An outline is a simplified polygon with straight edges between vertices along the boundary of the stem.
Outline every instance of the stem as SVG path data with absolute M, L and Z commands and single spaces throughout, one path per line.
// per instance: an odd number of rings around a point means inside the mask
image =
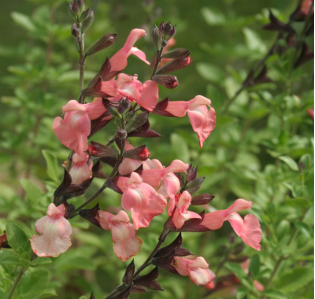
M 84 83 L 84 69 L 85 65 L 84 48 L 84 33 L 81 33 L 81 36 L 79 40 L 79 57 L 80 75 L 80 80 L 79 84 L 80 88 L 80 95 L 83 89 Z M 79 103 L 81 99 L 81 94 L 80 96 Z
M 222 114 L 226 113 L 229 107 L 234 101 L 237 97 L 244 89 L 243 87 L 240 87 L 236 93 L 234 95 L 226 104 L 222 112 Z
M 161 47 L 161 49 L 158 53 L 157 51 L 155 65 L 152 73 L 150 77 L 150 81 L 154 75 L 155 75 L 158 68 L 160 61 L 161 63 L 162 58 L 162 54 L 164 47 Z
M 14 293 L 20 281 L 24 274 L 27 269 L 27 268 L 22 267 L 12 286 L 8 295 L 6 299 L 10 299 L 13 298 Z

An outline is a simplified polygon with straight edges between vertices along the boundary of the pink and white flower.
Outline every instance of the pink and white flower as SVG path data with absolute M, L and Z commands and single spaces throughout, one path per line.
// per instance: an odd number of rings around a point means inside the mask
M 56 257 L 67 250 L 71 245 L 71 241 L 70 236 L 72 233 L 72 228 L 68 220 L 64 218 L 65 212 L 65 207 L 63 204 L 57 207 L 52 203 L 48 207 L 47 212 L 47 216 L 45 216 L 36 221 L 35 226 L 36 231 L 41 235 L 34 235 L 30 240 L 32 249 L 34 253 L 40 257 Z
M 209 268 L 209 264 L 207 263 L 203 257 L 200 257 L 194 258 L 194 256 L 186 256 L 184 257 L 174 257 L 172 264 L 176 269 L 180 275 L 185 276 L 189 276 L 190 280 L 191 280 L 197 285 L 205 285 L 212 281 L 215 277 L 215 275 L 212 271 L 207 268 Z
M 72 183 L 78 185 L 82 183 L 91 177 L 92 174 L 91 169 L 93 165 L 91 162 L 89 166 L 87 163 L 89 156 L 86 154 L 84 158 L 75 153 L 72 157 L 72 161 L 69 173 L 71 175 Z
M 129 218 L 126 212 L 121 210 L 116 216 L 108 212 L 99 210 L 97 216 L 97 218 L 101 227 L 106 230 L 110 230 L 112 235 L 113 246 L 114 252 L 121 261 L 125 261 L 139 253 L 143 242 L 140 238 L 136 237 L 136 231 L 134 227 L 130 222 Z

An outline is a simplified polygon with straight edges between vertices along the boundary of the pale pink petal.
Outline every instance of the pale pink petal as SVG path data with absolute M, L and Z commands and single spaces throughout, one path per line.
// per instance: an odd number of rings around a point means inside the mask
M 225 220 L 225 219 L 228 215 L 226 212 L 226 210 L 222 210 L 220 211 L 216 211 L 205 215 L 203 221 L 199 224 L 206 227 L 211 230 L 216 230 L 222 227 Z
M 188 109 L 190 110 L 202 105 L 210 106 L 209 105 L 211 104 L 211 100 L 203 96 L 199 95 L 197 95 L 191 100 L 187 102 L 188 104 Z
M 215 275 L 211 270 L 207 269 L 202 269 L 199 268 L 189 271 L 189 276 L 192 281 L 198 286 L 199 285 L 205 285 L 212 281 L 216 276 Z
M 123 162 L 120 165 L 118 170 L 121 175 L 125 175 L 130 173 L 134 171 L 138 168 L 140 167 L 141 163 L 139 161 L 128 158 L 124 158 Z
M 176 195 L 180 188 L 180 182 L 176 175 L 173 173 L 167 173 L 163 178 L 163 186 L 164 184 L 166 194 L 164 194 L 162 195 L 167 196 L 172 197 Z M 160 189 L 159 188 L 159 193 L 162 194 Z
M 146 56 L 144 52 L 140 50 L 136 47 L 132 47 L 130 51 L 127 53 L 130 55 L 134 55 L 147 64 L 150 65 L 150 63 L 146 58 Z
M 249 245 L 251 247 L 259 251 L 261 247 L 259 243 L 261 242 L 262 236 L 262 232 L 260 226 L 260 224 L 256 216 L 255 216 L 251 214 L 245 216 L 244 221 L 243 220 L 237 213 L 232 213 L 227 220 L 228 220 L 238 236 L 241 237 L 245 244 Z
M 180 160 L 175 160 L 166 168 L 164 168 L 168 171 L 166 172 L 183 172 L 187 170 L 189 166 L 189 165 L 185 163 Z
M 72 163 L 69 172 L 70 176 L 71 174 L 72 183 L 78 185 L 82 183 L 91 177 L 92 173 L 91 170 L 91 166 L 92 168 L 93 164 L 87 165 L 88 157 L 90 157 L 86 154 L 84 158 L 75 153 L 72 158 Z
M 189 107 L 189 102 L 181 101 L 169 101 L 168 104 L 167 108 L 165 110 L 173 115 L 177 117 L 184 117 L 186 114 Z
M 74 111 L 78 111 L 85 112 L 86 110 L 86 106 L 83 104 L 78 103 L 76 100 L 71 100 L 64 106 L 63 106 L 62 110 L 65 112 Z
M 34 235 L 31 239 L 31 246 L 34 253 L 41 257 L 47 257 L 51 256 L 55 257 L 66 251 L 71 245 L 71 241 L 70 236 L 72 232 L 71 226 L 68 220 L 64 218 L 65 209 L 63 204 L 58 208 L 53 203 L 48 206 L 47 215 L 38 220 L 35 224 L 36 231 L 41 232 L 41 235 Z
M 253 282 L 254 286 L 258 291 L 263 292 L 264 291 L 264 287 L 259 281 L 255 280 Z
M 245 209 L 250 209 L 252 206 L 252 202 L 244 200 L 245 199 L 237 199 L 227 210 L 230 214 L 234 212 L 238 212 Z

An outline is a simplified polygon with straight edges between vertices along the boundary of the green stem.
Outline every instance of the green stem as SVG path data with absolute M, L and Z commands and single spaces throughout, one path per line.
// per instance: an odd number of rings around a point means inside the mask
M 237 97 L 244 89 L 243 87 L 240 87 L 238 90 L 230 100 L 228 101 L 223 109 L 222 114 L 226 113 L 229 107 L 234 101 Z
M 6 299 L 10 299 L 13 298 L 14 293 L 24 274 L 27 269 L 27 268 L 22 267 L 12 286 L 10 291 Z

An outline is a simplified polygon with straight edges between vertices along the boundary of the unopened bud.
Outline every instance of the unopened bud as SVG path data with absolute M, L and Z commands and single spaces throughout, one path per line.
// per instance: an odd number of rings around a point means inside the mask
M 190 53 L 189 51 L 183 48 L 179 48 L 174 50 L 166 52 L 167 53 L 163 54 L 163 58 L 167 58 L 178 59 L 188 57 Z
M 82 22 L 86 19 L 89 14 L 90 10 L 88 7 L 86 10 L 84 10 L 80 16 L 80 21 Z
M 169 33 L 172 28 L 170 20 L 169 22 L 165 24 L 164 28 L 164 32 L 167 33 Z
M 74 15 L 77 16 L 80 14 L 80 9 L 76 1 L 77 0 L 74 0 L 72 4 L 72 7 L 71 8 Z
M 154 27 L 152 31 L 152 39 L 154 47 L 156 52 L 159 52 L 161 47 L 161 40 L 162 40 L 159 28 L 155 25 L 154 26 Z
M 85 6 L 84 1 L 82 0 L 74 0 L 76 1 L 79 8 L 80 8 L 81 12 L 84 10 Z
M 172 89 L 177 87 L 179 83 L 178 84 L 178 80 L 176 76 L 168 75 L 156 75 L 152 77 L 152 80 L 157 83 L 169 89 Z
M 68 3 L 68 12 L 73 19 L 76 19 L 76 16 L 72 9 L 72 4 L 70 3 Z
M 181 69 L 185 68 L 190 65 L 193 61 L 189 56 L 184 57 L 179 59 L 174 59 L 163 66 L 159 69 L 158 70 L 156 74 L 160 75 L 165 74 L 167 74 Z
M 117 138 L 121 139 L 125 139 L 127 136 L 127 131 L 123 129 L 118 129 L 116 132 L 116 134 Z
M 84 21 L 83 21 L 81 29 L 82 33 L 84 33 L 90 26 L 93 23 L 94 19 L 94 12 L 95 11 L 91 10 Z
M 147 160 L 150 156 L 150 153 L 145 144 L 134 149 L 130 150 L 124 152 L 123 156 L 126 158 L 128 158 L 139 161 L 143 161 Z
M 116 36 L 118 34 L 105 34 L 86 50 L 86 56 L 89 56 L 106 48 L 110 46 L 115 42 Z
M 168 41 L 164 39 L 163 39 L 161 43 L 161 46 L 164 48 L 168 46 Z
M 74 38 L 79 38 L 80 36 L 80 30 L 77 26 L 76 23 L 74 23 L 71 28 L 71 33 Z
M 118 110 L 117 108 L 118 112 L 122 115 L 125 115 L 129 110 L 131 106 L 129 100 L 127 98 L 123 98 L 119 100 L 118 105 Z
M 119 113 L 115 107 L 108 105 L 107 104 L 107 108 L 111 115 L 113 115 L 113 117 L 117 118 L 122 119 L 122 117 L 120 113 Z
M 94 156 L 95 155 L 99 152 L 98 151 L 93 145 L 90 145 L 88 148 L 88 152 L 92 155 Z
M 192 164 L 190 164 L 188 169 L 186 170 L 187 176 L 187 182 L 193 181 L 197 176 L 198 171 L 198 167 L 193 167 Z
M 164 29 L 165 24 L 164 21 L 162 21 L 159 26 L 159 30 L 162 32 Z
M 161 23 L 159 27 L 160 33 L 165 39 L 169 39 L 175 35 L 176 31 L 176 26 L 172 26 L 170 20 L 169 22 L 165 24 L 164 22 Z

